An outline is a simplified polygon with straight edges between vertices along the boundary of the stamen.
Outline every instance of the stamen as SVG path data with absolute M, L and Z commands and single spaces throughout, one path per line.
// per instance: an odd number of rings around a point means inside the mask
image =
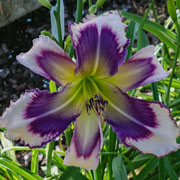
M 87 114 L 90 115 L 91 106 L 87 104 L 86 106 Z
M 94 96 L 95 99 L 99 99 L 97 95 Z
M 95 102 L 99 107 L 100 105 L 100 101 L 99 100 L 95 100 Z
M 103 113 L 106 109 L 106 107 L 108 103 L 109 102 L 105 100 L 105 101 L 102 100 L 100 101 L 98 96 L 96 95 L 95 94 L 94 98 L 90 98 L 89 100 L 89 104 L 86 105 L 88 115 L 90 114 L 90 110 L 93 109 L 94 112 L 98 115 L 102 116 Z
M 104 106 L 106 107 L 108 105 L 108 101 L 106 99 L 104 102 Z
M 94 99 L 92 98 L 89 100 L 91 107 L 94 106 Z

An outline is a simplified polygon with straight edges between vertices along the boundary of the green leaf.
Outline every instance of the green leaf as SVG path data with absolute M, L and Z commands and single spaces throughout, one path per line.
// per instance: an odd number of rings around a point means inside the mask
M 49 9 L 53 8 L 52 7 L 52 6 L 49 1 L 50 0 L 38 0 L 42 5 Z
M 144 154 L 140 154 L 138 155 L 132 160 L 132 164 L 135 169 L 136 169 L 147 163 L 150 158 L 152 158 L 152 155 Z
M 42 30 L 41 33 L 41 35 L 43 35 L 47 36 L 52 39 L 52 37 L 51 33 L 45 30 Z
M 158 163 L 158 158 L 151 158 L 147 163 L 143 169 L 142 169 L 137 177 L 139 180 L 141 180 L 148 176 L 149 173 L 151 172 L 157 167 Z
M 176 34 L 175 34 L 163 26 L 159 24 L 149 20 L 145 20 L 144 25 L 146 27 L 145 30 L 149 28 L 147 27 L 151 27 L 150 26 L 157 30 L 164 32 L 165 34 L 175 42 L 176 42 L 177 38 Z M 121 15 L 130 20 L 132 20 L 137 23 L 140 24 L 143 18 L 143 17 L 136 15 L 135 14 L 123 11 L 121 11 Z
M 97 5 L 93 5 L 88 9 L 90 10 L 88 10 L 90 14 L 95 14 L 97 11 Z
M 134 42 L 135 36 L 137 32 L 138 28 L 138 24 L 133 21 L 129 21 L 131 22 L 129 23 L 126 35 L 127 38 L 131 40 L 130 41 L 128 48 L 127 47 L 128 53 L 126 59 L 128 60 L 132 55 L 132 49 Z
M 144 24 L 143 28 L 147 31 L 153 34 L 163 42 L 173 49 L 175 52 L 177 48 L 177 47 L 175 43 L 177 38 L 175 34 L 170 31 L 162 26 L 154 22 L 147 20 L 144 23 Z M 122 16 L 123 16 L 128 19 L 131 20 L 135 21 L 135 22 L 140 24 L 143 18 L 139 16 L 135 15 L 134 14 L 122 11 L 121 12 Z
M 128 180 L 127 174 L 125 166 L 123 162 L 123 160 L 121 156 L 116 156 L 118 157 L 113 158 L 112 167 L 113 173 L 115 180 Z
M 74 175 L 78 168 L 74 167 L 67 167 L 67 168 L 58 180 L 67 180 Z
M 0 175 L 0 179 L 3 180 L 7 180 L 7 179 Z
M 180 10 L 180 0 L 176 0 L 176 4 L 179 10 Z
M 174 22 L 177 22 L 177 16 L 176 11 L 175 4 L 174 0 L 167 0 L 167 6 L 168 12 L 170 16 Z
M 38 150 L 34 150 L 33 148 L 32 152 L 31 165 L 31 171 L 36 174 L 38 174 L 38 164 L 39 166 L 38 157 Z
M 57 4 L 51 8 L 50 14 L 51 22 L 51 29 L 52 35 L 56 40 L 60 46 L 61 47 L 63 47 L 63 43 L 65 31 L 64 20 L 64 4 L 63 0 L 57 0 Z
M 96 6 L 99 8 L 100 7 L 104 4 L 106 0 L 97 0 L 96 2 Z
M 175 171 L 170 163 L 167 158 L 164 158 L 164 165 L 166 169 L 168 174 L 172 180 L 178 180 L 178 179 L 177 175 Z
M 62 171 L 63 171 L 67 168 L 66 167 L 63 163 L 63 159 L 60 157 L 55 153 L 53 155 L 53 163 Z
M 73 178 L 76 180 L 88 180 L 85 176 L 78 171 L 75 171 L 74 175 L 73 173 Z
M 159 170 L 159 180 L 165 180 L 165 169 L 164 162 L 164 158 L 160 158 L 159 161 L 159 168 L 158 166 Z
M 0 162 L 1 166 L 2 166 L 8 169 L 13 172 L 15 172 L 20 175 L 26 179 L 33 180 L 44 180 L 41 177 L 36 174 L 34 174 L 30 171 L 29 170 L 22 167 L 16 163 L 13 163 L 15 162 L 9 160 L 6 158 L 4 158 L 0 157 Z
M 5 148 L 9 148 L 13 146 L 13 143 L 11 141 L 4 137 L 4 133 L 0 132 L 0 139 L 3 146 L 3 150 Z M 17 160 L 16 161 L 16 156 L 14 151 L 10 151 L 12 152 L 8 152 L 6 153 L 8 157 L 16 162 Z
M 180 104 L 180 98 L 175 100 L 169 105 L 169 108 L 176 107 L 174 106 L 179 106 Z
M 47 144 L 46 149 L 46 164 L 47 162 L 46 167 L 46 177 L 52 176 L 51 175 L 51 170 L 52 166 L 51 168 L 52 159 L 52 155 L 55 143 L 55 140 L 51 141 L 51 142 Z

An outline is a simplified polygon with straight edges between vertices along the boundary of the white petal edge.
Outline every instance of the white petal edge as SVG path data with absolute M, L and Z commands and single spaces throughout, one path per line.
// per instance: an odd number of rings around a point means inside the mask
M 23 115 L 25 109 L 28 102 L 30 102 L 34 95 L 34 92 L 26 92 L 25 94 L 21 95 L 21 98 L 15 102 L 11 102 L 10 107 L 6 109 L 6 110 L 0 120 L 0 127 L 2 127 L 6 128 L 7 131 L 6 134 L 5 134 L 8 139 L 13 140 L 21 140 L 25 142 L 27 144 L 31 146 L 38 146 L 42 143 L 43 139 L 37 134 L 34 134 L 29 131 L 27 126 L 32 120 L 24 120 Z M 21 136 L 20 137 L 19 132 L 21 132 Z M 15 114 L 13 113 L 16 112 Z
M 88 16 L 84 18 L 83 22 L 85 22 L 86 23 L 82 23 L 74 24 L 76 23 L 71 24 L 70 29 L 70 30 L 72 34 L 73 44 L 76 46 L 78 44 L 78 40 L 80 35 L 80 31 L 89 25 L 94 24 L 96 24 L 97 25 L 99 34 L 101 33 L 101 30 L 103 26 L 108 27 L 112 30 L 112 32 L 116 34 L 118 39 L 118 43 L 121 48 L 120 51 L 123 51 L 124 47 L 123 47 L 127 42 L 126 33 L 125 35 L 125 30 L 127 26 L 128 25 L 126 25 L 122 23 L 122 19 L 118 11 L 113 11 L 115 12 L 111 13 L 110 12 L 100 16 L 98 16 L 95 18 L 94 18 L 95 16 Z
M 150 105 L 156 115 L 159 125 L 157 128 L 145 127 L 153 133 L 153 135 L 147 138 L 142 139 L 138 140 L 137 141 L 130 138 L 125 140 L 128 145 L 135 147 L 143 153 L 147 153 L 152 154 L 158 157 L 161 157 L 175 151 L 179 148 L 180 148 L 180 145 L 176 143 L 176 139 L 179 134 L 179 130 L 173 120 L 169 115 L 170 111 L 166 108 L 162 108 L 160 104 L 158 103 L 154 103 Z

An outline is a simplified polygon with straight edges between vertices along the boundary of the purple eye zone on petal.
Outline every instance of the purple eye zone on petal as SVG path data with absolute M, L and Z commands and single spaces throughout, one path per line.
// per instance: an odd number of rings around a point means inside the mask
M 82 68 L 83 64 L 86 64 L 86 62 L 92 61 L 90 60 L 96 56 L 96 54 L 98 43 L 98 31 L 96 25 L 92 24 L 90 25 L 87 26 L 87 27 L 80 31 L 80 37 L 78 37 L 78 46 L 74 45 L 76 49 L 76 53 L 78 64 L 78 68 L 77 66 L 76 71 Z M 88 41 L 88 45 L 87 43 Z
M 128 89 L 135 89 L 137 87 L 145 80 L 149 77 L 153 75 L 155 70 L 156 70 L 156 66 L 152 63 L 153 59 L 153 57 L 149 57 L 149 58 L 138 59 L 135 61 L 136 65 L 139 61 L 139 65 L 140 67 L 137 66 L 137 69 L 141 69 L 141 73 L 142 75 L 140 76 L 143 76 L 139 78 L 139 82 L 135 82 L 137 83 Z M 128 64 L 128 60 L 126 63 Z M 143 67 L 145 67 L 144 69 L 143 71 Z M 143 60 L 145 61 L 142 61 Z
M 58 110 L 53 113 L 46 113 L 49 112 L 49 109 L 54 109 L 59 108 L 54 105 L 56 105 L 56 101 L 58 94 L 58 92 L 52 93 L 52 94 L 47 91 L 42 91 L 36 90 L 36 93 L 27 107 L 24 114 L 24 119 L 34 119 L 29 123 L 28 127 L 29 131 L 30 131 L 35 134 L 39 134 L 41 137 L 48 136 L 46 135 L 51 136 L 50 140 L 51 139 L 58 136 L 61 132 L 62 134 L 61 128 L 62 130 L 66 129 L 69 124 L 74 121 L 80 115 L 78 114 L 74 114 L 69 113 L 70 117 L 66 114 L 65 110 Z M 63 92 L 63 91 L 64 90 L 60 91 Z M 41 106 L 38 105 L 42 104 L 41 105 Z M 46 143 L 45 141 L 44 144 Z
M 153 135 L 151 131 L 150 131 L 144 127 L 142 129 L 142 126 L 135 123 L 131 121 L 127 122 L 121 122 L 121 124 L 117 124 L 113 122 L 110 122 L 109 124 L 114 127 L 115 128 L 113 128 L 115 132 L 117 132 L 118 137 L 121 141 L 123 143 L 128 147 L 130 146 L 126 143 L 126 139 L 129 138 L 131 138 L 135 140 L 146 139 L 152 136 Z M 128 130 L 127 128 L 128 126 Z
M 40 54 L 38 54 L 35 58 L 38 65 L 38 66 L 42 68 L 46 74 L 46 75 L 43 76 L 47 76 L 47 74 L 53 70 L 55 70 L 56 67 L 54 65 L 56 64 L 58 68 L 58 61 L 61 61 L 66 59 L 67 62 L 68 60 L 68 58 L 57 52 L 53 52 L 52 50 L 48 50 L 44 49 L 42 50 L 41 50 Z M 57 81 L 52 75 L 48 75 L 48 77 L 47 78 L 52 80 L 56 82 L 58 84 L 59 84 L 61 83 Z M 52 65 L 51 61 L 48 60 L 50 59 L 54 61 L 53 66 Z
M 49 109 L 49 105 L 46 103 L 49 102 L 53 103 L 55 100 L 55 95 L 56 97 L 57 93 L 50 94 L 47 90 L 41 91 L 40 92 L 37 88 L 36 91 L 36 92 L 34 96 L 28 104 L 26 108 L 26 110 L 24 114 L 24 118 L 27 119 L 37 117 L 42 114 L 46 113 Z M 39 106 L 39 104 L 43 104 L 43 106 Z M 47 100 L 48 98 L 48 102 Z
M 98 130 L 92 137 L 91 141 L 92 142 L 88 144 L 85 148 L 83 147 L 82 146 L 81 138 L 78 138 L 78 133 L 76 131 L 74 132 L 75 136 L 74 139 L 75 137 L 75 145 L 77 149 L 76 150 L 77 155 L 78 157 L 82 157 L 82 155 L 85 159 L 89 157 L 98 143 L 100 144 L 101 135 L 99 129 Z
M 147 101 L 146 104 L 142 101 L 137 101 L 137 100 L 133 98 L 129 99 L 129 98 L 124 92 L 124 94 L 127 98 L 126 100 L 130 99 L 130 102 L 127 102 L 128 106 L 128 108 L 127 113 L 129 110 L 129 114 L 138 122 L 135 122 L 122 115 L 121 120 L 121 122 L 118 122 L 118 119 L 114 119 L 113 121 L 109 121 L 107 116 L 107 123 L 111 125 L 121 141 L 128 146 L 128 145 L 125 140 L 128 138 L 131 138 L 135 140 L 146 139 L 153 135 L 152 133 L 147 127 L 153 128 L 157 128 L 159 125 L 156 118 L 156 114 L 153 111 L 151 107 L 150 109 L 150 103 L 151 103 L 150 101 L 147 107 Z M 138 110 L 141 110 L 141 113 L 136 113 L 140 111 Z M 146 121 L 143 120 L 145 119 Z
M 127 54 L 126 46 L 127 47 L 129 43 L 129 40 L 127 40 L 126 44 L 123 46 L 119 46 L 118 41 L 116 36 L 108 26 L 103 26 L 105 27 L 102 27 L 100 39 L 100 56 L 104 58 L 104 59 L 108 59 L 107 63 L 108 67 L 112 67 L 110 69 L 110 75 L 111 75 L 115 74 L 118 70 L 117 68 L 124 60 Z M 120 53 L 120 48 L 122 48 L 122 50 Z M 104 62 L 106 62 L 105 60 Z

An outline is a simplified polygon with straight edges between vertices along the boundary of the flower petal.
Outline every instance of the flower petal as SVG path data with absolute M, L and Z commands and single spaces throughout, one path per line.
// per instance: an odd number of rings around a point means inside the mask
M 43 145 L 55 138 L 66 129 L 67 126 L 78 117 L 84 106 L 82 102 L 83 102 L 83 95 L 79 96 L 82 92 L 82 88 L 80 85 L 77 89 L 77 86 L 71 87 L 70 85 L 65 88 L 60 92 L 53 93 L 51 94 L 47 91 L 40 91 L 37 89 L 32 91 L 28 91 L 21 95 L 20 99 L 16 102 L 11 103 L 10 107 L 7 108 L 0 121 L 0 125 L 6 128 L 7 132 L 7 137 L 13 140 L 22 140 L 26 144 L 32 147 L 38 147 Z
M 96 169 L 99 161 L 99 155 L 100 149 L 102 146 L 102 142 L 103 142 L 102 138 L 102 134 L 100 124 L 100 122 L 94 112 L 93 113 L 92 111 L 90 115 L 88 115 L 86 110 L 84 110 L 82 114 L 78 117 L 75 125 L 75 129 L 73 137 L 70 146 L 67 151 L 66 154 L 64 161 L 64 164 L 72 166 L 76 166 L 87 169 L 88 170 Z
M 100 91 L 103 98 L 108 101 L 108 104 L 105 112 L 103 113 L 107 123 L 111 125 L 113 129 L 116 133 L 121 141 L 126 145 L 135 147 L 144 153 L 150 153 L 155 155 L 159 157 L 167 154 L 178 149 L 179 147 L 175 140 L 179 133 L 179 131 L 176 125 L 171 116 L 168 108 L 162 104 L 158 102 L 153 102 L 135 99 L 130 97 L 126 94 L 122 93 L 120 89 L 115 87 L 111 85 L 101 83 L 98 87 Z
M 108 81 L 114 84 L 120 88 L 121 90 L 125 92 L 150 83 L 161 80 L 169 75 L 168 72 L 164 71 L 158 60 L 156 56 L 154 56 L 154 46 L 151 45 L 144 48 L 139 51 L 127 61 L 123 64 L 119 66 L 118 73 L 108 79 Z
M 117 10 L 113 13 L 109 13 L 105 15 L 99 16 L 95 18 L 94 16 L 87 16 L 87 18 L 84 18 L 83 23 L 76 24 L 74 23 L 70 24 L 69 29 L 70 30 L 74 48 L 76 49 L 77 63 L 77 67 L 76 71 L 81 74 L 86 75 L 93 75 L 101 77 L 107 77 L 114 74 L 118 71 L 118 65 L 122 63 L 126 55 L 126 49 L 125 49 L 128 44 L 129 40 L 125 36 L 125 31 L 126 25 L 122 23 L 122 19 Z
M 17 56 L 17 60 L 22 64 L 30 69 L 34 72 L 46 78 L 54 81 L 58 84 L 60 85 L 64 85 L 68 82 L 72 82 L 74 78 L 74 73 L 76 65 L 56 43 L 48 37 L 46 36 L 40 35 L 40 37 L 39 38 L 34 40 L 33 42 L 33 46 L 29 51 L 25 53 L 21 53 L 21 54 Z

